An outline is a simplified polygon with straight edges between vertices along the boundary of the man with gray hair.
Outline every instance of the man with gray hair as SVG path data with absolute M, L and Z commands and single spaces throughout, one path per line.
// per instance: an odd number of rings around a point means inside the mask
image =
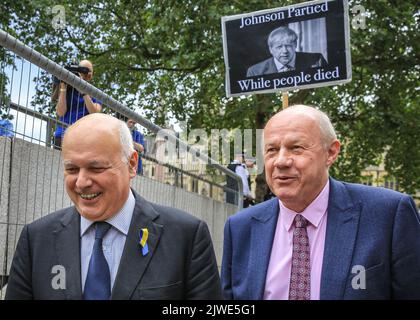
M 268 37 L 268 47 L 272 57 L 256 64 L 248 68 L 247 73 L 247 77 L 290 71 L 297 70 L 301 70 L 310 68 L 323 67 L 327 65 L 327 63 L 322 54 L 316 53 L 296 52 L 298 38 L 296 33 L 288 27 L 283 26 L 273 30 Z
M 395 191 L 338 181 L 330 177 L 328 171 L 338 157 L 340 145 L 330 121 L 324 113 L 312 107 L 300 105 L 284 109 L 269 120 L 264 129 L 264 160 L 267 183 L 276 197 L 231 216 L 225 226 L 222 268 L 222 289 L 226 299 L 309 300 L 329 299 L 420 299 L 420 220 L 413 199 L 407 195 Z
M 24 227 L 20 237 L 12 264 L 6 295 L 6 299 L 81 299 L 89 300 L 128 299 L 217 299 L 221 297 L 219 276 L 214 252 L 208 228 L 204 222 L 182 211 L 148 202 L 130 188 L 130 180 L 136 176 L 138 156 L 133 147 L 133 141 L 127 124 L 108 115 L 96 113 L 85 116 L 67 129 L 64 136 L 62 152 L 66 190 L 74 205 L 46 216 Z

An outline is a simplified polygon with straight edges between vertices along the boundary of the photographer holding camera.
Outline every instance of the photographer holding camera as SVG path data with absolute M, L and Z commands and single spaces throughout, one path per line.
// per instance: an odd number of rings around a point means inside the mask
M 71 86 L 67 86 L 64 82 L 60 82 L 59 86 L 58 101 L 56 106 L 56 110 L 59 120 L 70 125 L 77 121 L 79 119 L 88 114 L 101 112 L 102 107 L 102 103 L 86 94 L 80 92 Z M 81 79 L 90 82 L 93 76 L 93 66 L 91 62 L 87 60 L 82 60 L 76 68 Z M 54 148 L 60 149 L 61 147 L 62 138 L 66 129 L 58 124 L 54 136 Z M 66 68 L 70 70 L 74 72 L 71 68 Z

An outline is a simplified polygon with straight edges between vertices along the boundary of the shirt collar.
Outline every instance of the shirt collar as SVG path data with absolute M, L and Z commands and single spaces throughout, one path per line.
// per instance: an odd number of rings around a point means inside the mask
M 285 207 L 279 198 L 280 210 L 282 219 L 281 220 L 283 224 L 287 231 L 289 231 L 293 223 L 296 214 L 302 214 L 304 218 L 317 228 L 322 218 L 326 212 L 328 207 L 329 191 L 329 179 L 327 179 L 327 182 L 321 192 L 303 212 L 297 213 L 292 210 Z
M 286 65 L 284 65 L 275 58 L 274 59 L 274 60 L 276 67 L 279 72 L 283 71 L 284 68 L 286 68 Z M 295 68 L 296 54 L 295 54 L 291 61 L 287 64 L 287 68 L 293 69 Z
M 125 203 L 121 209 L 114 215 L 110 219 L 104 220 L 122 233 L 127 236 L 132 217 L 135 205 L 135 198 L 130 188 L 128 197 Z M 80 235 L 82 237 L 94 222 L 94 221 L 89 220 L 82 216 L 80 216 L 81 220 L 81 224 Z

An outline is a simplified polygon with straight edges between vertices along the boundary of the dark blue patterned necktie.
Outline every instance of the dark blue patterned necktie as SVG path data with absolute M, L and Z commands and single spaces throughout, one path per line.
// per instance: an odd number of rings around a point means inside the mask
M 85 283 L 83 299 L 86 300 L 108 300 L 111 295 L 111 280 L 109 267 L 104 255 L 102 248 L 102 244 L 103 238 L 110 228 L 112 226 L 105 222 L 96 222 L 95 240 L 90 261 L 87 275 Z

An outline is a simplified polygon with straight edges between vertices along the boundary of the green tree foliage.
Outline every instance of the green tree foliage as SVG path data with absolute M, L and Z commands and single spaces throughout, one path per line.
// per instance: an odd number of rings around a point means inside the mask
M 189 128 L 221 129 L 244 128 L 262 128 L 269 117 L 282 108 L 280 96 L 275 94 L 255 95 L 244 98 L 226 98 L 224 86 L 225 68 L 223 58 L 220 18 L 224 16 L 283 6 L 302 1 L 269 1 L 265 0 L 235 1 L 207 0 L 171 1 L 118 1 L 64 0 L 59 3 L 65 7 L 66 25 L 64 29 L 53 29 L 54 16 L 51 10 L 56 3 L 50 0 L 22 1 L 6 1 L 0 4 L 2 14 L 0 18 L 1 27 L 57 62 L 66 63 L 72 58 L 89 58 L 94 62 L 96 76 L 93 84 L 132 107 L 140 108 L 154 121 L 162 125 L 168 116 L 188 123 Z M 366 29 L 351 29 L 351 48 L 353 68 L 353 81 L 346 85 L 291 92 L 290 103 L 304 103 L 318 106 L 330 115 L 343 144 L 341 156 L 332 169 L 333 176 L 356 182 L 361 181 L 360 173 L 366 166 L 379 163 L 383 156 L 386 170 L 396 178 L 402 190 L 413 194 L 420 186 L 420 142 L 419 73 L 419 17 L 418 2 L 413 0 L 403 1 L 370 0 L 366 1 L 350 1 L 349 6 L 363 5 L 366 10 Z M 350 19 L 354 18 L 350 10 Z

